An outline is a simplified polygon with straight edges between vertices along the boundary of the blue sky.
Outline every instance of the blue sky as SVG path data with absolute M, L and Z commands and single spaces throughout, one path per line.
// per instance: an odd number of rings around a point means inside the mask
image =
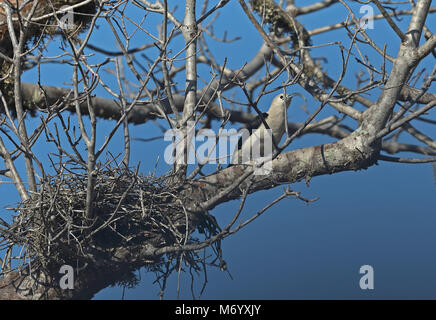
M 208 285 L 202 297 L 208 299 L 305 299 L 436 298 L 434 271 L 436 267 L 435 204 L 434 196 L 435 182 L 430 164 L 420 165 L 394 164 L 381 162 L 376 166 L 357 172 L 349 172 L 313 178 L 308 186 L 303 182 L 291 185 L 291 189 L 302 192 L 305 197 L 321 199 L 309 205 L 297 200 L 286 200 L 278 204 L 241 232 L 225 240 L 223 244 L 224 257 L 228 264 L 233 280 L 225 273 L 211 268 L 208 277 Z M 223 50 L 224 45 L 220 43 L 211 43 L 217 57 L 231 56 L 229 64 L 236 67 L 250 59 L 259 47 L 261 41 L 237 4 L 230 4 L 222 14 L 229 30 L 229 37 L 237 36 L 234 30 L 248 30 L 242 34 L 242 40 L 229 45 L 232 49 Z M 312 29 L 344 20 L 347 12 L 339 6 L 335 6 L 320 16 L 305 16 L 301 19 Z M 244 210 L 244 218 L 248 217 L 281 193 L 283 187 L 252 194 Z M 157 297 L 158 289 L 152 285 L 153 278 L 143 272 L 141 286 L 125 291 L 125 299 L 152 299 Z M 395 56 L 400 42 L 389 33 L 385 22 L 375 21 L 375 30 L 368 30 L 369 34 L 382 43 L 388 43 L 388 52 Z M 328 62 L 324 67 L 332 78 L 339 73 L 338 49 L 333 46 L 313 50 L 313 56 L 327 56 Z M 366 263 L 374 267 L 375 290 L 361 290 L 359 286 L 359 268 Z M 315 45 L 340 40 L 346 48 L 349 43 L 342 29 L 312 38 Z M 239 205 L 237 200 L 214 209 L 213 214 L 221 221 L 228 221 Z M 331 138 L 314 135 L 295 141 L 290 148 L 294 148 L 331 142 Z M 289 116 L 297 121 L 304 121 L 306 114 L 298 107 L 304 102 L 295 98 L 296 107 L 290 109 Z M 99 293 L 96 298 L 100 299 L 121 297 L 122 288 L 109 288 Z M 185 275 L 184 283 L 182 275 L 181 298 L 191 298 L 189 287 L 190 276 Z M 173 276 L 166 298 L 176 298 L 177 277 Z M 354 73 L 357 69 L 350 68 L 344 80 L 344 85 L 355 86 Z M 318 104 L 309 98 L 308 109 L 312 112 Z M 381 61 L 371 50 L 364 50 L 375 61 Z M 336 113 L 327 109 L 320 114 L 319 118 Z M 426 67 L 431 68 L 435 60 L 427 59 Z M 404 16 L 401 26 L 407 25 L 408 18 Z M 429 135 L 434 137 L 436 132 L 433 128 Z M 235 55 L 229 55 L 229 52 L 239 52 Z M 217 34 L 222 31 L 216 26 Z
M 309 206 L 298 200 L 289 199 L 282 201 L 244 229 L 224 241 L 221 247 L 231 275 L 213 268 L 208 269 L 208 283 L 202 299 L 380 299 L 411 298 L 436 299 L 436 275 L 436 247 L 435 182 L 431 164 L 418 165 L 394 164 L 379 161 L 379 165 L 356 172 L 347 172 L 313 178 L 309 184 L 302 182 L 291 185 L 291 189 L 301 192 L 305 198 L 320 198 Z M 208 38 L 210 48 L 220 64 L 228 56 L 228 67 L 238 68 L 251 59 L 261 45 L 261 41 L 235 0 L 225 7 L 217 21 L 215 31 L 221 37 L 227 29 L 229 38 L 242 36 L 242 40 L 229 44 L 217 43 Z M 166 142 L 160 140 L 147 143 L 132 141 L 132 165 L 141 162 L 142 172 L 146 174 L 154 169 L 157 157 L 161 156 L 156 171 L 163 174 L 167 168 L 162 159 Z M 159 287 L 153 283 L 154 275 L 140 270 L 141 282 L 136 288 L 124 290 L 125 299 L 158 299 Z M 321 14 L 304 16 L 300 19 L 310 29 L 345 20 L 347 13 L 340 5 L 335 5 Z M 245 220 L 282 193 L 283 187 L 250 195 L 241 219 Z M 338 47 L 328 46 L 312 50 L 313 56 L 326 57 L 323 67 L 333 79 L 341 72 Z M 71 73 L 67 66 L 47 65 L 42 68 L 41 79 L 44 84 L 57 85 L 71 81 Z M 375 21 L 375 29 L 368 31 L 380 44 L 388 43 L 388 52 L 395 56 L 399 41 L 384 22 Z M 374 267 L 375 290 L 360 290 L 359 285 L 361 265 L 370 265 Z M 223 225 L 230 220 L 239 205 L 239 201 L 231 201 L 211 211 Z M 344 29 L 313 37 L 313 45 L 341 40 L 347 49 L 349 42 Z M 131 127 L 131 136 L 146 138 L 161 134 L 155 124 L 149 123 Z M 314 134 L 297 140 L 291 144 L 290 149 L 330 142 L 331 138 Z M 115 48 L 115 40 L 101 27 L 91 40 L 92 44 L 107 48 Z M 303 121 L 307 115 L 302 109 L 303 100 L 296 97 L 289 111 L 290 120 Z M 117 286 L 104 289 L 94 299 L 120 299 L 124 288 Z M 1 184 L 0 203 L 9 204 L 16 195 L 10 185 Z M 182 272 L 180 297 L 191 299 L 189 274 Z M 177 298 L 177 274 L 170 278 L 165 298 Z M 360 69 L 350 66 L 343 83 L 351 87 L 355 86 L 355 73 Z M 101 139 L 114 122 L 105 120 L 98 123 Z M 113 153 L 122 152 L 121 136 L 117 135 L 110 147 Z M 320 105 L 298 88 L 291 87 L 306 96 L 309 111 L 313 111 Z M 35 150 L 43 157 L 52 148 L 42 141 Z M 375 67 L 380 67 L 380 60 L 373 50 L 364 49 L 365 53 L 374 61 Z M 418 127 L 435 139 L 436 130 L 419 123 Z M 340 114 L 327 107 L 316 119 Z M 160 18 L 150 15 L 146 20 L 146 27 L 158 23 Z M 30 72 L 25 75 L 25 81 L 35 81 L 36 73 Z M 263 112 L 268 107 L 271 97 L 261 99 Z M 427 58 L 423 66 L 431 70 L 435 60 Z M 209 69 L 200 67 L 201 75 L 207 79 Z M 195 282 L 197 293 L 202 284 L 201 275 Z M 54 55 L 58 43 L 50 46 L 49 55 Z M 407 26 L 409 18 L 404 15 L 400 27 Z M 296 1 L 297 5 L 308 4 L 316 1 Z M 436 25 L 428 19 L 430 30 Z M 117 84 L 106 75 L 108 83 Z M 108 96 L 100 87 L 100 95 Z M 428 117 L 434 118 L 434 110 Z M 183 14 L 180 6 L 178 13 Z

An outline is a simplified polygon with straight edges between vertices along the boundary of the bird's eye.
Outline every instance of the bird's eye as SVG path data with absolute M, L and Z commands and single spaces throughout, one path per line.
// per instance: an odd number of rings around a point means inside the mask
M 283 95 L 280 95 L 280 97 L 283 101 Z

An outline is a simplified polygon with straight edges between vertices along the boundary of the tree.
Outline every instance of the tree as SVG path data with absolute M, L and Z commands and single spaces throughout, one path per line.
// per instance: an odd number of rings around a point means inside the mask
M 232 51 L 223 62 L 216 59 L 208 44 L 210 38 L 225 44 L 237 40 L 218 37 L 213 28 L 219 13 L 231 6 L 229 0 L 214 3 L 185 0 L 183 11 L 166 1 L 42 1 L 1 1 L 1 95 L 2 115 L 0 151 L 4 164 L 3 175 L 11 181 L 21 199 L 8 219 L 0 219 L 1 259 L 0 299 L 87 299 L 103 288 L 116 283 L 135 285 L 134 271 L 144 266 L 159 273 L 163 293 L 169 273 L 181 271 L 183 265 L 198 272 L 210 265 L 226 270 L 220 242 L 240 230 L 281 200 L 289 198 L 312 202 L 287 186 L 283 194 L 241 224 L 236 223 L 249 194 L 317 176 L 364 169 L 383 161 L 421 164 L 436 161 L 436 142 L 427 134 L 416 128 L 421 123 L 436 124 L 429 115 L 436 102 L 436 95 L 429 92 L 436 73 L 435 67 L 427 74 L 420 70 L 420 64 L 435 57 L 436 37 L 425 24 L 429 16 L 436 11 L 427 0 L 394 3 L 402 9 L 390 7 L 391 2 L 374 0 L 371 7 L 362 1 L 324 1 L 297 7 L 293 1 L 239 0 L 238 13 L 247 17 L 264 43 L 248 62 L 232 70 Z M 261 109 L 266 97 L 298 91 L 314 105 L 303 123 L 288 122 L 284 140 L 279 146 L 274 143 L 272 156 L 255 164 L 226 166 L 226 159 L 215 159 L 218 144 L 235 124 L 249 125 L 254 120 L 265 122 Z M 131 124 L 143 124 L 152 121 L 170 131 L 165 132 L 173 141 L 165 160 L 174 160 L 165 175 L 143 174 L 138 163 L 131 162 Z M 345 7 L 348 13 L 345 21 L 314 29 L 299 17 L 321 13 L 333 6 Z M 69 69 L 68 85 L 48 86 L 39 80 L 47 63 Z M 387 43 L 378 43 L 367 34 L 375 20 L 385 20 L 399 47 L 395 53 Z M 241 204 L 229 224 L 220 226 L 210 211 L 222 204 L 238 198 Z M 312 53 L 319 47 L 333 47 L 337 49 L 340 71 L 337 76 Z M 295 139 L 315 132 L 333 138 L 334 142 L 290 150 L 286 149 Z M 212 134 L 209 157 L 192 152 L 192 136 Z M 92 38 L 100 28 L 116 40 L 116 49 L 92 45 Z M 61 289 L 60 283 L 68 280 L 59 271 L 66 264 L 74 270 L 74 290 Z M 343 38 L 326 43 L 317 40 L 316 35 L 344 29 Z M 344 83 L 348 69 L 359 68 L 356 88 Z M 388 155 L 405 151 L 422 155 L 416 159 Z M 397 23 L 401 16 L 411 16 L 407 29 L 402 30 Z M 400 141 L 400 133 L 406 133 L 415 139 L 415 145 Z M 378 9 L 379 14 L 362 16 L 356 9 Z M 26 72 L 37 76 L 34 82 L 23 82 Z M 110 129 L 100 126 L 102 119 L 113 119 Z M 121 151 L 111 143 L 118 137 L 124 142 Z M 272 170 L 256 171 L 268 164 L 272 164 Z M 51 154 L 40 154 L 41 143 Z M 205 161 L 215 163 L 212 172 Z M 143 136 L 144 144 L 155 137 Z

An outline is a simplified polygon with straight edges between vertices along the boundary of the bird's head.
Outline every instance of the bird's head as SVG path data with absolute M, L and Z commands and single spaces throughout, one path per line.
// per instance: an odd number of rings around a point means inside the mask
M 274 97 L 272 104 L 277 105 L 284 106 L 282 107 L 288 108 L 291 103 L 293 97 L 301 95 L 298 93 L 293 93 L 289 94 L 281 93 Z
M 281 93 L 274 97 L 274 98 L 271 105 L 272 107 L 277 108 L 277 107 L 283 110 L 288 108 L 289 107 L 293 97 L 294 96 L 297 94 L 289 94 Z

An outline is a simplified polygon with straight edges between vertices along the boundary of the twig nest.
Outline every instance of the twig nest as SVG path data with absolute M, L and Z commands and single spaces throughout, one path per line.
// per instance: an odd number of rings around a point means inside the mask
M 183 205 L 185 199 L 181 199 L 176 189 L 166 183 L 167 177 L 141 176 L 137 172 L 124 168 L 99 167 L 96 179 L 93 219 L 85 219 L 84 212 L 86 197 L 87 175 L 83 172 L 66 171 L 46 180 L 40 187 L 38 193 L 33 195 L 31 199 L 23 202 L 15 209 L 18 214 L 9 233 L 1 235 L 18 245 L 25 247 L 21 258 L 48 271 L 56 271 L 61 264 L 85 265 L 97 257 L 106 256 L 105 261 L 114 262 L 113 252 L 121 248 L 128 249 L 146 244 L 158 248 L 169 246 L 178 246 L 195 242 L 189 235 L 196 230 L 198 223 L 192 223 L 192 218 Z M 136 258 L 131 257 L 131 262 Z

